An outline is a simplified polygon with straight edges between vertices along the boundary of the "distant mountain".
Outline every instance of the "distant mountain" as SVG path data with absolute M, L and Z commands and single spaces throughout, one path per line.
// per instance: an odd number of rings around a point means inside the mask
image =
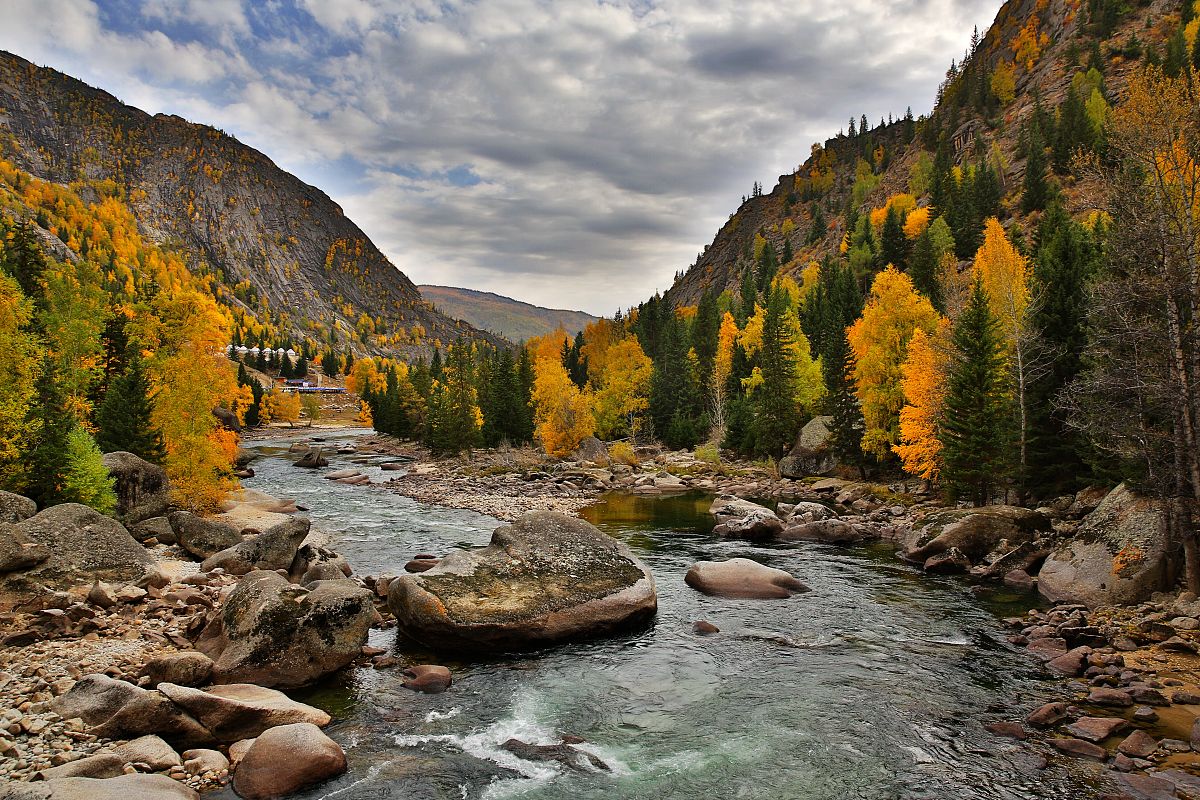
M 412 283 L 325 193 L 279 168 L 266 155 L 211 127 L 162 114 L 152 116 L 74 78 L 0 50 L 0 158 L 33 177 L 71 188 L 91 207 L 107 198 L 128 206 L 144 239 L 178 254 L 220 303 L 230 309 L 239 335 L 273 343 L 309 340 L 369 352 L 412 357 L 462 337 L 493 339 L 430 308 Z M 45 227 L 34 208 L 16 211 Z
M 444 286 L 420 285 L 419 289 L 423 297 L 443 313 L 466 322 L 473 326 L 502 336 L 515 343 L 551 332 L 561 325 L 571 336 L 599 318 L 581 311 L 544 308 L 489 292 Z

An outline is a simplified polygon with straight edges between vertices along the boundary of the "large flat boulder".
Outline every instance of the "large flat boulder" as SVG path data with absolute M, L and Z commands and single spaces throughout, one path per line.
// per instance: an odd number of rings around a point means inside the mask
M 290 517 L 261 533 L 212 555 L 203 561 L 200 570 L 207 572 L 219 567 L 224 569 L 227 573 L 240 576 L 255 570 L 289 570 L 298 549 L 308 535 L 311 527 L 310 519 L 303 517 Z
M 100 674 L 84 675 L 67 693 L 55 699 L 52 704 L 53 710 L 65 719 L 80 718 L 88 728 L 88 733 L 105 738 L 128 739 L 154 734 L 175 745 L 197 745 L 212 742 L 212 736 L 200 722 L 174 704 L 163 694 Z
M 1073 539 L 1048 556 L 1038 575 L 1038 589 L 1043 596 L 1055 602 L 1081 603 L 1090 606 L 1135 604 L 1147 600 L 1154 592 L 1166 589 L 1174 579 L 1165 515 L 1159 501 L 1137 493 L 1123 484 L 1111 491 L 1081 523 Z
M 554 512 L 532 512 L 495 531 L 488 547 L 476 551 L 453 551 L 432 568 L 419 574 L 404 574 L 390 583 L 387 601 L 402 632 L 432 648 L 474 651 L 502 651 L 534 647 L 576 638 L 609 633 L 650 619 L 657 612 L 657 596 L 653 576 L 625 545 L 582 520 Z
M 195 647 L 214 660 L 213 677 L 214 683 L 252 683 L 264 686 L 302 686 L 343 667 L 359 655 L 377 615 L 370 591 L 346 579 L 318 581 L 307 587 L 295 586 L 276 572 L 252 571 L 242 578 L 219 609 L 210 618 Z
M 685 577 L 686 584 L 705 594 L 727 598 L 744 599 L 786 599 L 796 594 L 810 591 L 809 587 L 784 570 L 769 567 L 745 558 L 735 558 L 720 562 L 704 561 L 698 562 L 689 569 Z
M 70 503 L 53 506 L 14 526 L 17 530 L 10 539 L 10 555 L 15 555 L 15 546 L 28 551 L 29 560 L 37 562 L 22 571 L 8 573 L 0 578 L 0 587 L 5 593 L 21 595 L 45 585 L 53 589 L 64 589 L 98 580 L 116 583 L 139 581 L 158 571 L 151 556 L 119 522 L 83 505 Z M 40 559 L 40 553 L 48 551 L 48 558 Z
M 162 682 L 158 687 L 158 691 L 201 723 L 217 741 L 230 743 L 255 737 L 274 726 L 304 722 L 323 727 L 331 721 L 330 715 L 320 709 L 292 700 L 281 692 L 250 684 L 231 684 L 214 686 L 202 690 Z
M 58 778 L 32 783 L 10 783 L 0 788 L 0 797 L 4 800 L 199 800 L 200 795 L 188 786 L 165 775 L 130 774 L 104 779 L 77 777 Z
M 999 548 L 1013 549 L 1051 531 L 1051 521 L 1039 512 L 1017 506 L 987 506 L 979 508 L 940 510 L 918 518 L 903 541 L 905 558 L 915 562 L 923 562 L 954 547 L 974 564 Z
M 114 480 L 114 487 L 117 497 L 117 513 L 129 524 L 164 514 L 169 504 L 167 475 L 162 468 L 131 453 L 123 451 L 116 451 L 102 455 L 102 462 Z

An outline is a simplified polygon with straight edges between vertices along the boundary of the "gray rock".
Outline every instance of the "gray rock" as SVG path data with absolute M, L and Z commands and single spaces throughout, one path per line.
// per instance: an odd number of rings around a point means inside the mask
M 186 751 L 183 755 L 184 761 L 183 765 L 186 772 L 191 775 L 199 775 L 209 772 L 218 772 L 229 769 L 229 761 L 223 754 L 216 750 L 199 748 Z
M 311 521 L 304 517 L 290 517 L 254 537 L 240 542 L 205 559 L 201 565 L 201 571 L 208 572 L 218 567 L 233 575 L 243 575 L 254 570 L 267 570 L 290 569 L 298 549 L 310 532 Z
M 168 505 L 168 482 L 166 474 L 162 468 L 128 452 L 118 451 L 102 455 L 102 462 L 115 482 L 114 488 L 117 495 L 117 513 L 128 525 L 164 513 Z
M 148 678 L 151 686 L 157 686 L 161 683 L 169 683 L 189 687 L 202 686 L 208 683 L 213 669 L 213 661 L 206 655 L 197 651 L 184 651 L 160 656 L 149 661 L 143 669 L 143 675 Z
M 0 788 L 0 797 L 4 800 L 199 800 L 200 795 L 189 787 L 164 775 L 129 774 L 116 777 L 101 779 L 77 777 L 59 778 L 35 783 L 21 784 L 9 784 Z
M 59 766 L 39 771 L 37 775 L 40 780 L 51 780 L 57 778 L 82 777 L 87 778 L 109 778 L 122 775 L 125 762 L 120 756 L 112 753 L 100 753 L 75 760 Z
M 915 562 L 922 562 L 953 547 L 958 549 L 972 562 L 977 562 L 1006 543 L 1009 548 L 1014 548 L 1051 529 L 1050 520 L 1035 511 L 1014 506 L 990 506 L 982 508 L 942 510 L 924 515 L 915 521 L 911 532 L 905 539 L 904 557 Z
M 322 454 L 321 448 L 308 450 L 298 461 L 294 462 L 294 466 L 304 468 L 314 469 L 328 466 L 328 461 Z
M 10 492 L 0 490 L 0 523 L 14 523 L 23 521 L 37 514 L 37 505 L 33 500 Z
M 456 550 L 442 558 L 436 567 L 419 574 L 405 574 L 390 582 L 387 601 L 402 632 L 433 648 L 492 651 L 533 647 L 580 637 L 608 633 L 649 619 L 657 612 L 657 597 L 653 577 L 627 546 L 580 519 L 553 512 L 534 512 L 494 531 L 489 547 L 474 551 Z
M 603 442 L 593 436 L 588 436 L 582 440 L 572 457 L 575 461 L 596 463 L 603 466 L 608 464 L 610 460 L 607 448 Z
M 0 585 L 9 592 L 23 594 L 41 591 L 41 586 L 63 589 L 100 580 L 122 583 L 140 581 L 159 571 L 152 558 L 120 523 L 86 506 L 78 504 L 60 504 L 46 509 L 16 525 L 27 540 L 44 546 L 49 552 L 49 557 L 30 569 L 0 578 Z
M 132 740 L 115 748 L 115 753 L 126 763 L 144 764 L 152 771 L 163 771 L 183 764 L 180 756 L 167 742 L 157 735 L 147 735 Z
M 1039 574 L 1038 586 L 1040 594 L 1055 602 L 1081 603 L 1093 607 L 1100 605 L 1132 605 L 1146 600 L 1155 592 L 1166 588 L 1174 578 L 1164 516 L 1159 501 L 1139 495 L 1123 484 L 1109 493 L 1081 523 L 1073 539 L 1048 557 Z
M 195 646 L 215 661 L 213 680 L 218 683 L 254 683 L 265 686 L 302 686 L 347 665 L 357 656 L 377 615 L 370 591 L 348 580 L 317 581 L 309 588 L 295 586 L 275 572 L 255 571 L 245 575 L 226 599 L 221 609 L 211 617 Z
M 0 523 L 0 573 L 24 571 L 34 567 L 49 559 L 51 554 L 48 546 L 32 540 L 15 524 Z
M 176 535 L 179 546 L 196 558 L 203 560 L 240 543 L 242 539 L 240 532 L 228 524 L 214 520 L 206 519 L 184 511 L 175 511 L 168 515 L 169 522 Z
M 350 576 L 352 572 L 350 565 L 338 554 L 326 548 L 306 544 L 298 549 L 288 569 L 291 582 L 306 586 L 320 580 L 335 580 Z
M 836 468 L 838 462 L 829 445 L 831 433 L 832 416 L 819 416 L 814 418 L 803 427 L 793 448 L 778 464 L 778 470 L 782 477 L 794 479 L 827 474 Z
M 143 543 L 152 537 L 162 544 L 172 545 L 177 543 L 176 535 L 168 520 L 165 516 L 155 516 L 132 525 L 129 530 L 136 540 Z
M 771 538 L 782 531 L 784 527 L 783 521 L 771 510 L 763 506 L 735 497 L 721 497 L 714 501 L 709 511 L 718 520 L 713 532 L 717 535 L 732 538 L 755 540 Z
M 854 543 L 874 538 L 874 534 L 869 530 L 859 527 L 840 519 L 832 518 L 791 524 L 790 518 L 787 526 L 776 538 L 786 541 L 796 540 L 825 542 L 837 544 Z

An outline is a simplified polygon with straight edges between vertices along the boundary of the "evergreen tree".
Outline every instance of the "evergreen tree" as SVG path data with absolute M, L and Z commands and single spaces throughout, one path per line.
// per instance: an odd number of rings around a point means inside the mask
M 701 387 L 707 386 L 712 374 L 718 343 L 718 336 L 721 318 L 716 295 L 709 289 L 701 297 L 691 329 L 691 347 L 695 351 L 698 361 L 698 380 Z
M 0 266 L 11 276 L 16 279 L 24 295 L 34 302 L 35 320 L 46 310 L 47 304 L 44 276 L 48 268 L 48 264 L 33 226 L 28 220 L 20 220 L 8 231 L 8 241 L 4 244 Z
M 945 303 L 942 289 L 938 274 L 939 270 L 938 256 L 931 234 L 927 226 L 917 237 L 914 243 L 910 266 L 908 271 L 916 289 L 927 297 L 939 313 L 945 313 Z
M 135 350 L 131 354 L 127 368 L 112 383 L 95 415 L 95 421 L 98 429 L 97 443 L 103 452 L 126 451 L 152 462 L 160 464 L 165 454 L 162 437 L 152 421 L 153 406 L 150 383 L 141 358 Z M 239 364 L 238 380 L 246 385 L 251 383 L 244 366 Z
M 255 358 L 254 368 L 261 373 L 266 373 L 268 366 L 265 348 L 260 348 L 258 353 Z
M 1059 112 L 1052 152 L 1054 170 L 1060 174 L 1066 174 L 1069 170 L 1071 160 L 1078 148 L 1091 148 L 1093 137 L 1093 127 L 1088 117 L 1084 99 L 1080 97 L 1074 85 L 1070 85 Z
M 906 270 L 908 258 L 908 241 L 903 230 L 903 220 L 897 208 L 894 204 L 888 207 L 881 235 L 881 258 L 885 265 L 890 263 L 900 270 Z
M 1028 131 L 1027 157 L 1023 185 L 1021 208 L 1025 213 L 1043 209 L 1048 199 L 1049 191 L 1046 175 L 1046 157 L 1040 132 L 1035 124 Z
M 307 378 L 309 369 L 308 366 L 308 360 L 306 356 L 302 354 L 299 358 L 295 366 L 294 376 L 299 379 L 303 379 Z
M 766 293 L 778 270 L 778 258 L 773 244 L 768 240 L 764 246 L 758 260 L 756 274 L 758 292 Z
M 68 439 L 75 422 L 68 409 L 57 381 L 56 369 L 52 358 L 46 355 L 42 360 L 38 377 L 35 383 L 35 401 L 30 407 L 27 418 L 32 434 L 25 448 L 24 459 L 28 469 L 28 478 L 24 493 L 42 508 L 65 502 L 66 477 L 70 467 Z
M 429 410 L 428 431 L 428 444 L 435 452 L 457 454 L 465 450 L 469 452 L 479 444 L 480 426 L 477 391 L 474 385 L 474 366 L 470 343 L 458 341 L 449 348 L 443 371 L 443 378 L 434 394 Z
M 67 469 L 63 477 L 62 501 L 80 503 L 91 507 L 103 514 L 113 514 L 116 509 L 115 481 L 104 464 L 100 450 L 91 435 L 81 425 L 74 425 L 67 437 L 66 445 L 67 459 Z
M 689 347 L 684 322 L 673 313 L 664 330 L 661 357 L 655 360 L 651 383 L 649 412 L 657 435 L 672 449 L 694 446 L 698 437 L 696 420 L 701 392 L 687 355 Z
M 125 370 L 127 365 L 127 354 L 129 350 L 129 340 L 126 328 L 128 319 L 121 310 L 112 310 L 106 318 L 104 328 L 101 333 L 102 357 L 99 376 L 92 388 L 89 396 L 94 406 L 99 405 L 113 380 Z M 231 357 L 236 361 L 236 349 L 233 349 Z
M 967 497 L 977 506 L 987 505 L 1006 472 L 1009 451 L 1010 407 L 1006 394 L 1004 347 L 998 321 L 991 311 L 982 280 L 977 280 L 968 304 L 955 324 L 952 335 L 953 356 L 948 377 L 944 408 L 941 420 L 943 465 L 942 472 L 950 498 Z
M 831 336 L 822 360 L 822 367 L 827 390 L 826 403 L 827 412 L 831 417 L 830 430 L 831 436 L 830 445 L 837 458 L 843 463 L 857 466 L 861 476 L 865 478 L 865 462 L 861 444 L 866 428 L 856 391 L 854 357 L 844 330 L 840 336 Z
M 431 380 L 436 381 L 441 381 L 443 377 L 443 359 L 441 353 L 440 348 L 435 347 L 430 361 L 429 370 Z
M 753 273 L 747 268 L 743 273 L 739 294 L 740 298 L 740 314 L 737 319 L 739 326 L 743 326 L 748 319 L 753 316 L 758 295 Z M 644 350 L 653 357 L 657 354 L 646 348 L 643 342 Z
M 534 410 L 531 402 L 535 375 L 531 356 L 527 348 L 522 348 L 517 361 L 516 373 L 517 401 L 519 413 L 515 439 L 520 442 L 529 442 L 533 440 L 534 426 Z
M 753 392 L 755 433 L 758 452 L 777 459 L 785 454 L 794 442 L 800 423 L 796 399 L 796 363 L 791 351 L 795 343 L 786 323 L 787 293 L 780 289 L 772 292 L 764 319 L 760 357 L 762 384 Z
M 813 200 L 812 207 L 812 220 L 806 240 L 806 244 L 813 244 L 822 240 L 825 236 L 827 232 L 827 223 L 821 206 L 819 202 Z
M 328 349 L 322 356 L 320 362 L 323 374 L 331 378 L 339 374 L 341 367 L 340 359 L 334 351 Z

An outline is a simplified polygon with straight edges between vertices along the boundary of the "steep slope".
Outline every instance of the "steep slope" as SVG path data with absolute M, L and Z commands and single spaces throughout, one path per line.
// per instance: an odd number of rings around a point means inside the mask
M 267 156 L 212 128 L 167 115 L 151 116 L 56 70 L 38 67 L 13 54 L 0 52 L 0 155 L 25 172 L 53 183 L 75 185 L 84 199 L 114 192 L 131 208 L 143 237 L 180 254 L 194 274 L 214 276 L 213 289 L 222 303 L 230 307 L 244 332 L 268 340 L 311 340 L 343 346 L 356 342 L 361 350 L 412 355 L 463 336 L 489 338 L 463 323 L 452 320 L 430 308 L 413 285 L 327 195 L 277 167 Z
M 579 311 L 544 308 L 493 293 L 461 288 L 420 284 L 419 289 L 423 297 L 444 313 L 467 322 L 477 328 L 498 334 L 515 343 L 551 332 L 560 326 L 573 336 L 589 324 L 596 321 L 598 317 Z
M 998 175 L 1001 193 L 1000 221 L 1032 233 L 1038 214 L 1021 210 L 1020 201 L 1027 156 L 1023 132 L 1038 114 L 1052 126 L 1061 113 L 1069 88 L 1092 66 L 1102 75 L 1102 93 L 1111 107 L 1122 99 L 1129 74 L 1147 57 L 1164 59 L 1171 35 L 1180 29 L 1181 3 L 1176 0 L 1152 0 L 1126 4 L 1113 0 L 1007 0 L 984 36 L 972 41 L 963 58 L 949 70 L 932 112 L 915 119 L 870 123 L 868 130 L 844 131 L 813 148 L 810 157 L 793 173 L 780 176 L 772 190 L 745 200 L 692 265 L 680 273 L 666 297 L 677 306 L 695 305 L 706 291 L 736 293 L 745 269 L 755 267 L 756 236 L 771 244 L 778 254 L 790 247 L 793 259 L 778 266 L 781 273 L 797 273 L 811 262 L 843 252 L 843 241 L 856 216 L 882 207 L 891 195 L 912 191 L 921 206 L 931 204 L 930 189 L 914 178 L 914 170 L 927 169 L 942 140 L 952 165 L 965 168 L 984 160 Z M 1052 178 L 1071 206 L 1080 191 L 1070 169 Z M 996 73 L 1012 70 L 1011 98 L 997 95 L 995 84 L 1007 95 Z M 1048 151 L 1058 146 L 1052 133 L 1044 143 Z

